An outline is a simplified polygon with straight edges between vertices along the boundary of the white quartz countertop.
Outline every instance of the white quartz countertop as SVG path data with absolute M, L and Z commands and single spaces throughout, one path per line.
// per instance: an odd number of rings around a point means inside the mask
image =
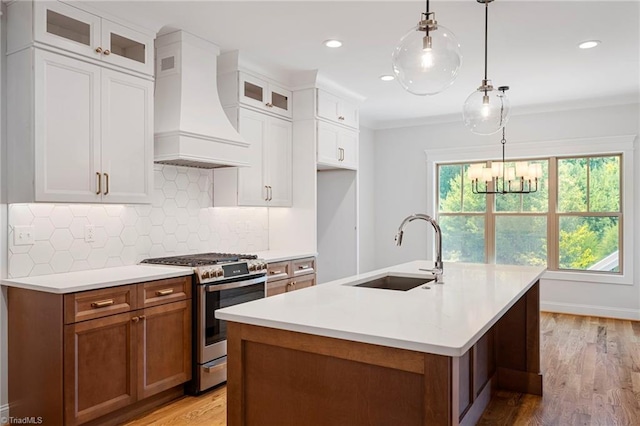
M 253 254 L 257 255 L 259 259 L 263 259 L 267 262 L 277 262 L 287 260 L 292 260 L 304 258 L 309 257 L 313 257 L 317 256 L 317 252 L 305 251 L 283 250 L 267 250 L 254 253 Z
M 193 269 L 186 267 L 180 267 L 153 265 L 133 265 L 83 271 L 1 280 L 2 285 L 52 293 L 62 294 L 117 286 L 148 281 L 185 276 L 193 274 Z
M 444 284 L 429 283 L 428 290 L 420 286 L 407 291 L 401 291 L 355 287 L 355 285 L 391 274 L 408 277 L 428 277 L 429 273 L 421 272 L 418 268 L 433 268 L 433 261 L 415 261 L 303 289 L 218 310 L 215 317 L 225 320 L 380 345 L 450 356 L 462 356 L 541 276 L 546 268 L 516 266 L 454 263 L 444 263 Z

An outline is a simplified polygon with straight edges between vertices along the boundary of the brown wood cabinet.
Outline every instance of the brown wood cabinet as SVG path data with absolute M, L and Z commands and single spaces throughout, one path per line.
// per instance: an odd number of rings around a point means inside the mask
M 42 416 L 46 424 L 67 425 L 117 423 L 129 416 L 183 393 L 182 384 L 191 379 L 191 323 L 191 277 L 175 278 L 62 295 L 9 287 L 9 397 L 12 416 Z
M 267 272 L 266 295 L 267 297 L 288 292 L 315 285 L 316 281 L 315 257 L 307 257 L 309 258 L 297 259 L 289 261 L 273 262 L 268 264 Z

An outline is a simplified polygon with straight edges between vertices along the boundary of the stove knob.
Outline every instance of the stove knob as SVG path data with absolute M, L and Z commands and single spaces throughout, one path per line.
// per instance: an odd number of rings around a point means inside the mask
M 218 269 L 212 272 L 216 273 L 215 274 L 215 277 L 223 277 L 224 273 L 222 269 Z
M 266 270 L 268 266 L 266 263 L 262 262 L 260 265 L 260 269 L 262 270 Z
M 254 263 L 250 263 L 248 268 L 250 272 L 251 271 L 256 271 L 258 269 L 258 265 Z
M 210 278 L 210 272 L 208 270 L 204 270 L 203 272 L 202 270 L 201 277 L 203 280 L 206 279 Z

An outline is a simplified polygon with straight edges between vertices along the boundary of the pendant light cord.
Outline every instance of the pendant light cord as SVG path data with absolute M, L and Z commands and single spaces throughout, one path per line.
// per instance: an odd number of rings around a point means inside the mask
M 429 19 L 429 15 L 430 9 L 429 0 L 426 0 L 426 7 L 425 20 L 428 21 Z M 427 24 L 426 29 L 426 36 L 429 36 L 429 27 Z
M 488 44 L 488 7 L 490 0 L 485 0 L 485 56 L 484 79 L 486 82 L 488 73 L 487 70 L 488 54 L 487 56 Z

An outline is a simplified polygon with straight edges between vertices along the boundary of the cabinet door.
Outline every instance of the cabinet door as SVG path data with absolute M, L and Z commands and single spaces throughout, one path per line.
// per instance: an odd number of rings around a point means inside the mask
M 139 322 L 137 337 L 138 359 L 138 398 L 143 399 L 186 382 L 191 379 L 191 320 L 191 300 L 185 300 L 149 308 L 145 308 Z
M 338 141 L 338 149 L 342 151 L 342 155 L 340 158 L 340 167 L 354 169 L 354 170 L 358 168 L 358 132 L 346 129 L 340 129 Z
M 267 281 L 266 286 L 266 297 L 272 296 L 289 292 L 294 290 L 293 280 L 289 279 L 282 279 L 284 280 L 271 281 Z
M 65 418 L 70 425 L 80 424 L 99 417 L 126 406 L 136 401 L 136 364 L 134 332 L 135 324 L 132 320 L 136 313 L 124 313 L 103 318 L 81 322 L 65 326 L 64 347 L 64 384 Z
M 358 129 L 359 125 L 359 115 L 357 105 L 341 100 L 338 105 L 338 120 L 343 124 L 350 127 Z
M 293 284 L 293 289 L 296 290 L 313 286 L 316 284 L 316 276 L 317 275 L 313 274 L 311 275 L 301 276 L 294 279 Z
M 141 203 L 150 202 L 152 187 L 153 159 L 153 82 L 111 70 L 102 69 L 102 125 L 101 162 L 103 202 L 126 203 Z
M 338 121 L 338 116 L 340 99 L 338 97 L 318 89 L 317 98 L 317 112 L 318 116 L 332 121 Z
M 58 1 L 35 1 L 34 6 L 34 39 L 38 41 L 80 54 L 99 59 L 101 54 L 95 51 L 100 45 L 100 18 L 95 15 L 88 13 L 69 5 Z
M 269 87 L 269 101 L 267 105 L 270 111 L 279 115 L 291 118 L 292 116 L 291 104 L 292 98 L 292 92 L 276 85 L 270 84 Z
M 317 153 L 317 161 L 319 165 L 339 166 L 339 162 L 338 143 L 340 128 L 334 125 L 320 121 L 318 124 Z
M 264 164 L 265 158 L 264 153 L 268 122 L 269 117 L 263 114 L 241 108 L 239 111 L 239 132 L 250 145 L 248 151 L 250 167 L 238 168 L 238 204 L 244 206 L 263 206 L 267 205 L 268 192 L 263 179 L 265 167 Z
M 280 207 L 285 206 L 290 207 L 292 204 L 292 123 L 287 121 L 274 118 L 270 118 L 268 122 L 268 136 L 264 154 L 266 157 L 266 169 L 265 184 L 270 187 L 268 205 Z
M 102 198 L 97 192 L 100 161 L 100 67 L 60 55 L 36 49 L 35 54 L 35 197 L 35 201 L 64 202 L 98 202 Z
M 239 102 L 264 110 L 268 101 L 268 82 L 241 72 L 239 74 Z
M 131 69 L 149 75 L 153 75 L 153 39 L 136 31 L 110 21 L 103 19 L 101 29 L 102 59 L 106 62 L 119 66 Z

